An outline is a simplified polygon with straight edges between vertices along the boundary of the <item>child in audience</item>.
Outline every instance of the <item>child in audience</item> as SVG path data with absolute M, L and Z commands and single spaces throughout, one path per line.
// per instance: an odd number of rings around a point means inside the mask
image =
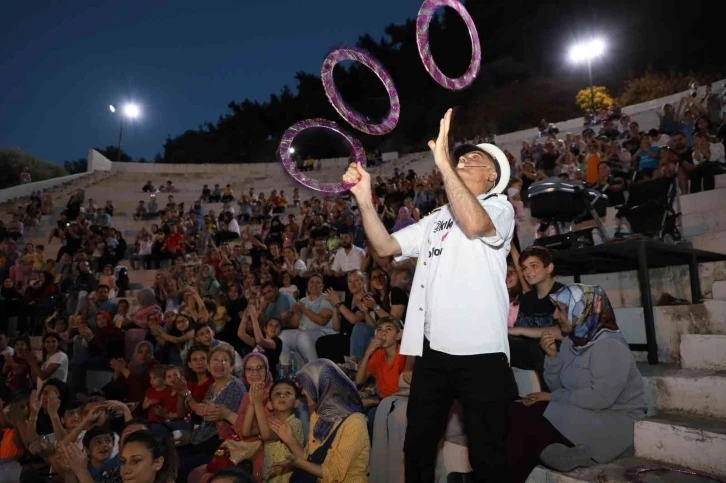
M 120 462 L 117 454 L 113 455 L 114 441 L 115 434 L 110 428 L 103 426 L 96 426 L 86 432 L 83 438 L 83 447 L 88 458 L 87 475 L 84 475 L 82 471 L 74 467 L 72 469 L 79 481 L 88 481 L 84 476 L 90 476 L 94 482 L 102 482 L 118 473 L 120 466 Z
M 279 289 L 280 292 L 286 293 L 292 296 L 296 300 L 298 300 L 299 293 L 299 289 L 296 285 L 292 284 L 292 275 L 288 272 L 283 272 L 281 277 L 282 285 Z
M 223 292 L 219 292 L 215 298 L 214 303 L 214 311 L 209 312 L 213 314 L 212 316 L 212 322 L 214 325 L 216 333 L 222 331 L 230 318 L 227 313 L 226 304 L 226 296 Z
M 520 300 L 523 293 L 529 290 L 529 286 L 524 278 L 519 265 L 520 257 L 518 249 L 513 242 L 511 247 L 510 256 L 507 260 L 507 268 L 506 283 L 508 291 L 510 303 L 510 307 L 508 319 L 508 327 L 512 327 L 515 325 L 519 311 Z
M 359 365 L 356 375 L 356 385 L 363 385 L 370 375 L 375 376 L 378 399 L 364 399 L 363 404 L 367 414 L 369 435 L 372 436 L 373 426 L 377 406 L 380 400 L 395 394 L 399 388 L 399 379 L 406 367 L 406 357 L 400 354 L 400 342 L 402 335 L 402 327 L 399 321 L 391 317 L 381 317 L 376 323 L 375 335 L 364 355 Z
M 242 432 L 243 437 L 259 436 L 264 445 L 264 482 L 285 483 L 289 482 L 292 475 L 290 469 L 281 473 L 273 471 L 273 466 L 286 464 L 288 456 L 292 454 L 287 445 L 281 441 L 268 425 L 265 413 L 266 395 L 264 382 L 254 382 L 250 388 L 250 396 L 251 404 L 244 417 Z M 294 415 L 294 411 L 299 405 L 299 395 L 297 386 L 293 382 L 286 380 L 281 380 L 272 385 L 269 392 L 269 403 L 272 408 L 273 417 L 282 422 L 286 422 L 292 430 L 292 435 L 301 446 L 304 444 L 304 434 L 302 422 Z
M 520 296 L 519 311 L 514 327 L 509 328 L 510 358 L 512 366 L 527 370 L 534 370 L 541 376 L 543 372 L 544 354 L 539 344 L 539 339 L 545 334 L 552 334 L 559 340 L 562 336 L 553 316 L 555 308 L 549 297 L 564 286 L 560 283 L 555 281 L 553 276 L 554 268 L 552 255 L 546 248 L 538 246 L 531 246 L 523 251 L 520 256 L 520 264 L 524 280 L 532 289 Z
M 23 391 L 27 391 L 33 385 L 30 376 L 30 367 L 24 356 L 30 349 L 30 341 L 28 335 L 18 336 L 13 345 L 14 353 L 13 357 L 7 357 L 3 369 L 3 373 L 6 377 L 6 384 L 12 393 L 17 393 Z
M 507 267 L 506 283 L 509 295 L 510 306 L 508 320 L 508 327 L 513 327 L 516 321 L 519 312 L 520 298 L 522 294 L 522 286 L 519 280 L 516 268 L 511 260 L 508 260 Z
M 109 298 L 114 298 L 116 295 L 116 278 L 114 274 L 114 267 L 110 264 L 106 264 L 103 269 L 103 272 L 99 279 L 99 285 L 105 285 L 109 287 Z
M 170 397 L 171 389 L 166 384 L 165 378 L 166 366 L 158 365 L 151 369 L 150 376 L 151 387 L 146 391 L 144 400 L 141 407 L 148 412 L 148 420 L 154 422 L 162 422 L 167 419 L 168 413 L 164 406 L 165 401 Z
M 127 299 L 120 299 L 117 304 L 117 312 L 113 319 L 114 325 L 120 328 L 124 328 L 133 323 L 133 321 L 130 316 L 130 305 Z
M 44 245 L 36 245 L 34 249 L 33 258 L 33 269 L 41 270 L 43 267 L 45 258 L 44 255 Z
M 164 380 L 168 393 L 163 402 L 163 408 L 166 415 L 165 419 L 172 420 L 182 420 L 185 416 L 184 393 L 177 392 L 175 388 L 175 382 L 179 379 L 181 379 L 181 372 L 179 368 L 174 366 L 167 366 L 164 371 Z

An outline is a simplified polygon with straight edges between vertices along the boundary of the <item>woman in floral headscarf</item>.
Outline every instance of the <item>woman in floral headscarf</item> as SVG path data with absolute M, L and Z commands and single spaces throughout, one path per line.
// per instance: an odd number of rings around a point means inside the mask
M 337 365 L 327 359 L 318 359 L 307 364 L 297 375 L 297 380 L 307 401 L 311 412 L 310 423 L 311 429 L 306 447 L 302 447 L 294 437 L 290 425 L 272 418 L 268 420 L 269 427 L 290 449 L 292 453 L 288 458 L 289 464 L 295 467 L 289 483 L 329 483 L 333 482 L 350 483 L 367 483 L 370 447 L 365 418 L 360 397 L 354 384 Z
M 634 421 L 645 416 L 646 409 L 643 382 L 627 343 L 617 326 L 613 309 L 604 290 L 596 286 L 574 284 L 563 287 L 550 297 L 556 308 L 554 315 L 565 337 L 558 351 L 553 335 L 545 334 L 540 344 L 545 353 L 544 378 L 552 393 L 533 393 L 514 405 L 511 414 L 509 453 L 514 482 L 524 482 L 533 468 L 540 462 L 558 471 L 569 471 L 577 467 L 609 462 L 629 450 L 633 444 Z

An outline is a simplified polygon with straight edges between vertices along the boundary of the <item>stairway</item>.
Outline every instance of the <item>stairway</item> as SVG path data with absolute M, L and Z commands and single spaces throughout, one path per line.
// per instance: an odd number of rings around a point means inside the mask
M 620 458 L 613 462 L 562 474 L 538 466 L 529 477 L 529 483 L 626 482 L 625 473 L 638 467 L 666 466 L 694 470 L 715 475 L 726 480 L 726 264 L 720 263 L 703 265 L 700 270 L 704 299 L 688 305 L 655 307 L 657 343 L 662 364 L 653 367 L 643 362 L 638 364 L 644 379 L 648 409 L 648 416 L 634 425 L 634 456 Z M 704 233 L 708 236 L 715 236 L 725 228 L 726 214 L 723 209 L 726 198 L 726 177 L 721 176 L 716 190 L 682 197 L 682 208 L 689 217 L 710 218 Z M 628 302 L 634 300 L 631 284 L 623 283 L 627 278 L 617 279 L 599 276 L 612 298 L 626 302 L 627 306 L 616 309 L 616 317 L 626 339 L 632 343 L 645 342 L 642 309 Z M 642 482 L 706 482 L 714 480 L 675 473 L 660 473 L 642 477 Z M 685 293 L 688 274 L 672 268 L 663 278 L 672 291 L 682 284 Z M 700 246 L 703 234 L 693 238 L 695 247 L 726 252 L 726 237 L 716 245 Z M 582 283 L 597 283 L 599 277 L 593 276 Z M 636 360 L 644 360 L 641 353 L 635 353 Z

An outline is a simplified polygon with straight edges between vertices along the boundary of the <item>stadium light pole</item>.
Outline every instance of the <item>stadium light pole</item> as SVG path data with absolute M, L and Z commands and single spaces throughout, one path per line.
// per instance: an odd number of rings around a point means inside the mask
M 605 51 L 605 41 L 599 38 L 596 38 L 591 40 L 575 44 L 570 48 L 569 57 L 571 62 L 578 63 L 587 62 L 591 99 L 592 110 L 594 116 L 596 112 L 595 101 L 594 87 L 592 75 L 592 61 L 597 58 L 603 55 Z
M 132 103 L 128 103 L 123 106 L 122 112 L 120 112 L 120 127 L 117 154 L 117 162 L 120 161 L 122 141 L 123 129 L 123 121 L 125 116 L 131 120 L 138 118 L 140 114 L 140 110 L 137 104 Z M 116 113 L 117 109 L 114 105 L 110 105 L 109 108 L 112 113 Z

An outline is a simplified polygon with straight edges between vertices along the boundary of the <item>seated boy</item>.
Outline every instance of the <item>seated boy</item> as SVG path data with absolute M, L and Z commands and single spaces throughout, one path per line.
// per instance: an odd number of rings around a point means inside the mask
M 119 416 L 123 416 L 125 422 L 130 421 L 133 417 L 127 405 L 122 402 L 112 400 L 108 401 L 104 398 L 99 396 L 93 396 L 83 405 L 82 420 L 75 426 L 70 425 L 66 427 L 67 431 L 62 441 L 64 444 L 75 443 L 79 441 L 84 441 L 84 447 L 88 447 L 85 444 L 86 436 L 89 432 L 98 427 L 110 427 L 114 425 L 109 422 Z M 119 435 L 111 430 L 113 445 L 112 444 L 111 458 L 117 456 L 119 451 Z
M 105 481 L 119 472 L 120 464 L 118 453 L 114 454 L 115 442 L 116 434 L 109 428 L 105 426 L 96 426 L 87 431 L 83 438 L 83 444 L 88 460 L 87 470 L 93 481 Z M 76 474 L 80 481 L 84 481 L 77 472 Z
M 284 464 L 292 453 L 285 443 L 281 442 L 275 432 L 270 429 L 266 412 L 266 395 L 263 383 L 253 383 L 250 389 L 250 396 L 251 404 L 245 415 L 242 430 L 242 436 L 246 438 L 257 436 L 264 442 L 264 481 L 275 483 L 288 483 L 292 474 L 289 470 L 277 474 L 273 471 L 275 466 Z M 278 422 L 287 422 L 292 429 L 293 435 L 301 446 L 305 446 L 303 424 L 294 414 L 294 410 L 299 406 L 299 392 L 296 384 L 288 380 L 280 380 L 272 385 L 269 392 L 269 406 L 272 410 L 272 415 Z
M 564 286 L 553 278 L 554 267 L 552 256 L 546 248 L 538 246 L 532 246 L 522 251 L 519 262 L 524 277 L 531 289 L 520 297 L 519 312 L 514 326 L 509 328 L 510 360 L 511 365 L 518 368 L 528 370 L 535 370 L 541 377 L 545 355 L 539 344 L 539 340 L 544 332 L 553 332 L 558 341 L 562 336 L 553 316 L 555 309 L 549 297 Z
M 377 319 L 375 334 L 360 363 L 356 375 L 356 384 L 360 386 L 365 383 L 370 375 L 375 376 L 378 399 L 368 398 L 363 400 L 364 407 L 367 408 L 367 412 L 369 435 L 372 436 L 376 408 L 380 400 L 395 394 L 399 388 L 399 379 L 406 367 L 406 357 L 400 354 L 400 342 L 402 335 L 402 327 L 400 321 L 388 316 Z

